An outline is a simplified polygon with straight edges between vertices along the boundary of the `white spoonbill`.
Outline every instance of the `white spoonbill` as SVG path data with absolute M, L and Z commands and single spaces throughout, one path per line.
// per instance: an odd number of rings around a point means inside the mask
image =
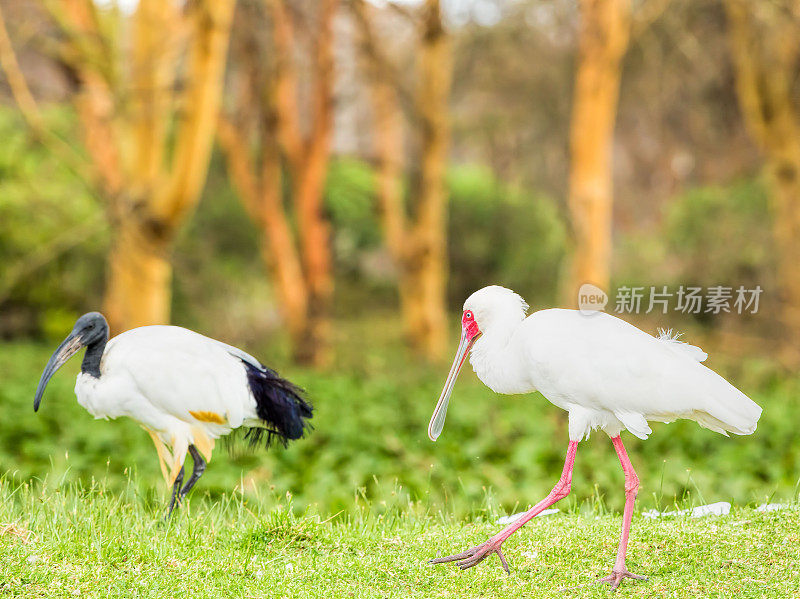
M 305 401 L 301 390 L 250 355 L 236 348 L 186 329 L 174 326 L 146 326 L 133 329 L 108 340 L 109 328 L 102 314 L 93 311 L 80 317 L 69 335 L 56 350 L 46 365 L 35 395 L 34 410 L 38 410 L 46 385 L 57 369 L 84 346 L 86 350 L 75 388 L 78 403 L 96 418 L 113 419 L 125 415 L 140 424 L 150 435 L 156 447 L 163 475 L 173 487 L 169 511 L 189 492 L 203 473 L 217 439 L 240 427 L 249 427 L 248 436 L 254 441 L 266 435 L 267 446 L 274 436 L 284 443 L 302 437 L 312 415 L 312 406 Z M 184 461 L 188 450 L 193 459 L 193 472 L 183 487 Z
M 550 402 L 568 412 L 570 438 L 562 475 L 548 496 L 488 541 L 458 554 L 431 560 L 435 563 L 457 561 L 462 570 L 473 566 L 495 552 L 507 573 L 509 568 L 501 551 L 501 544 L 534 516 L 569 494 L 577 444 L 597 428 L 610 436 L 624 471 L 626 497 L 620 543 L 611 574 L 600 580 L 616 588 L 624 578 L 646 579 L 626 569 L 626 548 L 639 481 L 619 435 L 623 429 L 644 440 L 652 432 L 647 421 L 670 422 L 683 417 L 719 433 L 752 434 L 755 430 L 762 409 L 719 375 L 700 363 L 708 356 L 701 349 L 664 336 L 656 338 L 615 317 L 601 312 L 586 315 L 574 310 L 550 309 L 535 312 L 526 318 L 527 304 L 513 290 L 491 285 L 472 294 L 463 305 L 461 342 L 428 428 L 429 438 L 435 441 L 441 433 L 453 384 L 469 351 L 471 364 L 480 380 L 497 393 L 515 394 L 539 391 Z

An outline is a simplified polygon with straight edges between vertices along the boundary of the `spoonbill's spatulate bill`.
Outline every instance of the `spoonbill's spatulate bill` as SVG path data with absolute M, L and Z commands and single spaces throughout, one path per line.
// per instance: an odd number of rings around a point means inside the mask
M 36 391 L 33 410 L 38 410 L 46 385 L 57 369 L 84 346 L 86 351 L 75 387 L 78 402 L 96 418 L 113 419 L 125 415 L 139 423 L 150 435 L 156 447 L 164 476 L 173 487 L 169 511 L 189 492 L 203 473 L 217 439 L 241 427 L 249 428 L 248 434 L 254 440 L 266 435 L 267 445 L 274 437 L 284 443 L 302 437 L 312 416 L 312 406 L 306 402 L 300 389 L 243 351 L 181 327 L 169 326 L 146 326 L 127 331 L 108 341 L 109 328 L 102 314 L 93 312 L 79 317 L 72 331 L 48 361 Z M 184 486 L 184 462 L 187 452 L 193 457 L 193 472 Z
M 568 412 L 570 439 L 562 475 L 548 496 L 487 542 L 457 554 L 432 560 L 436 563 L 455 561 L 465 570 L 496 552 L 505 570 L 509 569 L 500 548 L 503 542 L 534 516 L 569 494 L 577 444 L 597 428 L 609 434 L 625 474 L 625 504 L 621 537 L 612 574 L 600 580 L 616 588 L 624 578 L 645 579 L 629 572 L 626 566 L 626 548 L 639 481 L 619 435 L 623 429 L 644 440 L 652 432 L 647 421 L 668 422 L 681 418 L 694 420 L 704 427 L 720 433 L 753 434 L 762 409 L 716 373 L 700 363 L 708 356 L 700 349 L 665 336 L 654 337 L 607 313 L 582 314 L 576 310 L 551 309 L 535 312 L 526 318 L 527 304 L 514 291 L 491 285 L 472 294 L 464 304 L 461 340 L 443 390 L 429 424 L 428 435 L 433 442 L 441 434 L 452 389 L 468 351 L 471 363 L 480 380 L 497 393 L 529 393 L 537 390 L 552 403 Z

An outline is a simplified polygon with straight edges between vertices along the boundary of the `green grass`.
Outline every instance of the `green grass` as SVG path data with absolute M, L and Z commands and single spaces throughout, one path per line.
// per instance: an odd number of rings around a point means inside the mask
M 237 445 L 230 454 L 221 445 L 186 506 L 169 525 L 161 521 L 167 493 L 149 437 L 131 420 L 95 421 L 76 403 L 72 388 L 80 360 L 75 360 L 53 378 L 38 414 L 32 411 L 32 397 L 42 368 L 54 346 L 19 342 L 0 344 L 0 464 L 0 594 L 24 597 L 222 597 L 503 597 L 607 597 L 608 588 L 589 584 L 612 567 L 619 531 L 624 482 L 614 451 L 603 433 L 580 445 L 571 496 L 559 505 L 563 513 L 532 522 L 508 541 L 505 551 L 514 571 L 505 577 L 495 557 L 466 572 L 444 565 L 433 568 L 425 560 L 479 543 L 499 529 L 496 516 L 519 511 L 548 493 L 560 472 L 567 440 L 566 415 L 539 396 L 496 396 L 466 370 L 456 386 L 444 433 L 435 445 L 426 440 L 425 429 L 449 365 L 424 365 L 403 351 L 394 323 L 365 319 L 337 326 L 337 365 L 324 373 L 287 367 L 279 345 L 246 348 L 307 388 L 316 406 L 313 434 L 285 448 L 249 452 Z M 726 438 L 687 422 L 653 426 L 654 434 L 644 443 L 625 434 L 626 445 L 642 481 L 629 554 L 629 569 L 652 576 L 647 583 L 625 584 L 620 597 L 787 597 L 800 595 L 800 509 L 796 503 L 800 461 L 800 379 L 782 374 L 763 359 L 736 363 L 707 346 L 714 357 L 713 367 L 735 382 L 765 408 L 757 433 L 751 436 Z M 728 517 L 646 520 L 639 511 L 696 505 L 729 500 L 736 506 Z M 792 509 L 759 514 L 751 507 L 766 500 L 792 502 Z M 561 594 L 558 588 L 590 585 Z
M 430 366 L 415 361 L 403 351 L 396 328 L 389 323 L 364 320 L 337 326 L 338 365 L 324 373 L 285 366 L 276 347 L 246 348 L 306 387 L 316 407 L 313 434 L 285 448 L 250 451 L 242 443 L 229 452 L 221 442 L 196 492 L 213 498 L 237 488 L 247 495 L 291 492 L 297 509 L 312 508 L 324 516 L 351 509 L 356 494 L 387 510 L 396 502 L 422 501 L 427 507 L 460 517 L 475 517 L 484 507 L 487 493 L 503 511 L 515 512 L 547 494 L 560 473 L 567 442 L 566 414 L 539 396 L 501 396 L 491 393 L 467 367 L 456 385 L 443 435 L 435 445 L 426 438 L 426 427 L 449 364 Z M 626 445 L 642 481 L 641 507 L 669 509 L 677 502 L 706 503 L 727 500 L 742 505 L 772 500 L 794 500 L 800 469 L 800 378 L 780 378 L 765 364 L 752 360 L 743 364 L 728 362 L 713 352 L 714 365 L 765 408 L 756 434 L 726 438 L 687 421 L 653 425 L 654 434 L 645 442 L 624 434 Z M 93 420 L 77 403 L 72 389 L 80 361 L 76 358 L 53 377 L 38 413 L 32 411 L 32 399 L 40 373 L 55 345 L 0 343 L 0 404 L 4 421 L 0 429 L 0 464 L 12 481 L 23 482 L 48 476 L 65 483 L 103 479 L 110 490 L 120 491 L 128 485 L 128 473 L 135 473 L 140 493 L 162 501 L 165 490 L 152 444 L 146 433 L 128 418 L 111 421 Z M 578 450 L 571 507 L 601 505 L 619 511 L 624 500 L 622 472 L 607 436 L 597 432 Z
M 561 514 L 534 520 L 507 541 L 504 550 L 513 572 L 507 577 L 494 556 L 465 573 L 450 565 L 431 566 L 426 560 L 482 542 L 499 528 L 492 517 L 465 522 L 431 513 L 418 504 L 377 511 L 363 504 L 346 515 L 327 520 L 311 513 L 296 515 L 286 499 L 270 506 L 239 495 L 224 495 L 214 502 L 194 496 L 169 523 L 163 522 L 161 505 L 139 497 L 133 484 L 120 493 L 111 493 L 100 483 L 90 488 L 19 485 L 0 482 L 0 595 L 16 597 L 397 597 L 609 597 L 609 588 L 592 582 L 608 572 L 613 562 L 620 525 L 620 516 L 597 513 Z M 646 519 L 635 515 L 629 553 L 628 568 L 651 577 L 647 582 L 625 582 L 617 597 L 791 597 L 800 593 L 800 509 L 796 506 L 767 514 L 740 508 L 723 517 Z M 561 594 L 559 588 L 587 585 Z

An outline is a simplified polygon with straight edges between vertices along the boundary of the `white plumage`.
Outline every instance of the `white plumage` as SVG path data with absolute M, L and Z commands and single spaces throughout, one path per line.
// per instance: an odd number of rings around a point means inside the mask
M 79 318 L 72 332 L 51 357 L 41 378 L 34 402 L 34 409 L 38 408 L 47 383 L 58 368 L 84 346 L 87 350 L 74 388 L 78 401 L 95 418 L 111 419 L 126 416 L 140 424 L 150 435 L 157 449 L 162 472 L 174 489 L 169 511 L 191 488 L 204 471 L 206 461 L 210 460 L 216 439 L 242 427 L 251 428 L 286 441 L 302 437 L 313 408 L 302 398 L 302 391 L 242 350 L 180 327 L 170 326 L 146 326 L 127 331 L 108 341 L 108 325 L 100 313 L 89 313 Z M 182 488 L 183 467 L 187 452 L 193 456 L 194 468 L 190 481 Z
M 80 373 L 77 378 L 75 391 L 79 404 L 96 418 L 111 419 L 126 416 L 138 422 L 151 434 L 158 449 L 165 475 L 171 484 L 183 463 L 189 446 L 194 444 L 206 459 L 210 461 L 215 440 L 242 426 L 255 427 L 265 426 L 256 413 L 256 400 L 248 384 L 243 360 L 260 367 L 258 360 L 235 348 L 187 329 L 174 326 L 145 326 L 122 333 L 109 341 L 100 363 L 101 376 L 97 378 L 87 373 Z
M 471 567 L 495 552 L 508 572 L 508 566 L 500 548 L 505 540 L 529 520 L 569 494 L 578 442 L 588 437 L 593 430 L 600 429 L 610 436 L 625 474 L 626 499 L 621 537 L 612 574 L 599 580 L 616 588 L 624 578 L 645 579 L 628 571 L 626 564 L 627 543 L 639 481 L 619 435 L 623 429 L 644 440 L 652 431 L 648 422 L 670 422 L 682 417 L 719 433 L 749 434 L 754 432 L 762 409 L 731 384 L 701 363 L 708 355 L 699 348 L 681 342 L 667 332 L 654 337 L 620 319 L 602 312 L 588 313 L 562 309 L 540 310 L 526 317 L 527 305 L 514 291 L 492 285 L 473 293 L 464 304 L 461 341 L 443 390 L 429 423 L 428 436 L 435 441 L 442 432 L 452 388 L 468 352 L 474 370 L 482 382 L 497 393 L 529 393 L 537 390 L 552 403 L 568 412 L 570 441 L 562 475 L 548 496 L 488 541 L 457 554 L 432 560 L 435 564 L 454 561 L 463 569 Z
M 644 440 L 652 432 L 647 421 L 670 422 L 678 418 L 696 420 L 700 425 L 720 433 L 751 434 L 755 429 L 762 409 L 722 377 L 701 363 L 708 356 L 701 349 L 678 341 L 666 334 L 656 338 L 614 316 L 601 312 L 585 315 L 576 310 L 548 309 L 535 312 L 526 318 L 527 305 L 521 297 L 506 288 L 491 286 L 476 292 L 465 301 L 464 310 L 472 312 L 481 334 L 474 343 L 469 360 L 481 381 L 497 393 L 529 393 L 537 390 L 552 403 L 569 412 L 569 433 L 571 441 L 585 439 L 593 429 L 602 429 L 613 438 L 625 429 Z

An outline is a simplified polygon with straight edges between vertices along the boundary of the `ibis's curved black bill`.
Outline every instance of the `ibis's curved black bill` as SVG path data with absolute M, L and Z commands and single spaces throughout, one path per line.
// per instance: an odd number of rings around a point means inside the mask
M 84 346 L 82 339 L 80 334 L 73 331 L 59 346 L 52 355 L 47 364 L 40 379 L 36 392 L 34 400 L 34 411 L 38 410 L 44 391 L 49 381 L 56 371 Z

